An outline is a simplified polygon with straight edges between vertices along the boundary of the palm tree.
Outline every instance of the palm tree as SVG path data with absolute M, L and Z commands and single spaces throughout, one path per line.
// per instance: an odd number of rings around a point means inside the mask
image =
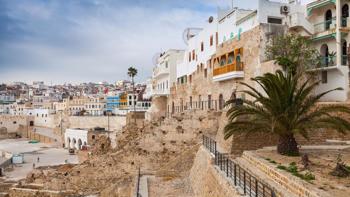
M 128 76 L 131 77 L 132 81 L 133 95 L 134 98 L 135 93 L 134 78 L 137 74 L 137 69 L 133 67 L 129 67 L 128 70 Z M 135 101 L 133 98 L 133 102 L 134 116 L 134 121 L 136 124 L 136 118 L 135 114 L 136 110 Z
M 346 120 L 340 117 L 335 116 L 334 113 L 341 112 L 350 114 L 350 108 L 338 105 L 317 105 L 317 103 L 322 97 L 331 92 L 343 89 L 339 88 L 334 89 L 318 94 L 312 94 L 319 81 L 314 82 L 311 77 L 307 80 L 302 81 L 302 77 L 296 76 L 289 72 L 285 73 L 279 69 L 275 74 L 270 73 L 251 79 L 255 82 L 264 90 L 260 92 L 253 87 L 245 83 L 240 83 L 248 89 L 242 92 L 254 98 L 250 100 L 243 99 L 243 105 L 234 105 L 227 111 L 228 123 L 224 129 L 225 139 L 237 132 L 245 132 L 249 133 L 256 132 L 263 132 L 275 134 L 279 136 L 279 141 L 277 147 L 278 154 L 287 155 L 299 155 L 299 150 L 298 145 L 295 139 L 295 134 L 299 134 L 308 139 L 308 133 L 316 131 L 321 128 L 333 129 L 343 133 L 350 130 L 350 123 Z M 228 105 L 236 102 L 236 99 L 227 102 L 226 105 Z

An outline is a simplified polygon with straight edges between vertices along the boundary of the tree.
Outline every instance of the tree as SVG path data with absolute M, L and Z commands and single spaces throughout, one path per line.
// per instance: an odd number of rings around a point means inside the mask
M 237 132 L 265 132 L 275 134 L 279 136 L 279 141 L 277 147 L 278 153 L 285 155 L 299 155 L 299 149 L 295 138 L 295 134 L 299 134 L 308 139 L 310 132 L 314 132 L 321 128 L 333 129 L 343 133 L 350 130 L 350 123 L 343 118 L 334 116 L 333 114 L 339 112 L 350 114 L 350 108 L 338 105 L 317 105 L 317 102 L 324 96 L 333 91 L 342 90 L 342 88 L 337 88 L 318 94 L 314 94 L 314 91 L 319 82 L 314 79 L 312 75 L 306 74 L 306 70 L 312 68 L 319 60 L 317 51 L 311 47 L 310 42 L 306 39 L 297 35 L 288 34 L 286 35 L 278 36 L 272 40 L 271 45 L 266 46 L 266 54 L 268 58 L 274 59 L 276 63 L 282 67 L 283 71 L 278 69 L 275 74 L 267 73 L 262 76 L 251 79 L 261 87 L 262 93 L 247 83 L 240 83 L 247 89 L 242 92 L 252 97 L 250 100 L 243 99 L 243 105 L 232 105 L 227 113 L 228 119 L 228 124 L 224 127 L 225 139 Z M 228 105 L 236 103 L 236 99 L 232 99 L 225 104 Z
M 129 67 L 128 70 L 128 76 L 131 77 L 132 81 L 133 95 L 135 95 L 135 89 L 134 78 L 137 74 L 137 69 L 133 67 Z M 133 98 L 133 102 L 134 116 L 134 121 L 136 124 L 136 118 L 135 114 L 136 110 L 135 101 Z
M 253 101 L 247 100 L 243 100 L 244 105 L 234 105 L 229 109 L 227 113 L 229 121 L 224 130 L 226 140 L 233 134 L 237 132 L 265 132 L 275 134 L 279 136 L 279 141 L 277 147 L 278 153 L 285 155 L 299 155 L 299 150 L 298 145 L 295 139 L 295 134 L 300 134 L 307 139 L 309 132 L 313 132 L 321 128 L 334 129 L 342 133 L 350 130 L 350 123 L 341 117 L 337 117 L 331 114 L 338 112 L 342 112 L 350 114 L 350 108 L 338 105 L 317 105 L 317 102 L 325 95 L 333 91 L 341 90 L 341 88 L 333 89 L 319 94 L 313 95 L 313 91 L 319 82 L 311 82 L 310 84 L 311 79 L 307 80 L 298 86 L 298 77 L 295 77 L 291 74 L 278 70 L 275 74 L 270 73 L 251 79 L 257 82 L 264 92 L 260 92 L 251 86 L 245 83 L 241 83 L 249 89 L 242 91 L 252 97 Z M 235 103 L 235 100 L 230 100 L 227 104 Z
M 307 69 L 311 69 L 314 68 L 321 63 L 320 55 L 318 51 L 312 46 L 312 41 L 306 38 L 299 35 L 289 34 L 285 35 L 281 35 L 277 36 L 270 40 L 266 48 L 266 57 L 270 60 L 275 60 L 275 64 L 276 63 L 281 66 L 284 71 L 290 72 L 294 75 L 298 74 L 299 75 L 303 75 Z

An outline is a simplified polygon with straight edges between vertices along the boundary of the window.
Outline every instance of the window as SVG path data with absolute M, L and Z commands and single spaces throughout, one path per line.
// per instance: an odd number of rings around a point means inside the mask
M 168 68 L 168 61 L 165 62 L 165 67 Z
M 189 62 L 191 62 L 191 53 L 190 51 L 188 55 L 189 58 Z
M 195 55 L 195 50 L 192 50 L 192 58 L 194 61 L 196 56 Z
M 17 122 L 15 121 L 13 121 L 13 124 L 17 124 Z
M 234 52 L 232 52 L 228 54 L 228 64 L 232 64 L 234 59 Z
M 204 77 L 207 78 L 207 68 L 205 68 L 204 71 Z
M 268 17 L 268 23 L 275 24 L 282 24 L 282 20 L 283 19 L 279 18 Z
M 216 47 L 218 44 L 218 32 L 216 32 Z
M 205 43 L 201 42 L 201 50 L 203 53 L 204 49 L 204 44 Z
M 321 76 L 322 74 L 321 78 L 323 78 L 321 80 L 323 84 L 327 83 L 327 79 L 328 81 L 327 77 L 328 79 L 327 72 L 328 71 L 322 71 Z
M 210 46 L 214 45 L 213 44 L 213 36 L 211 34 L 210 39 Z

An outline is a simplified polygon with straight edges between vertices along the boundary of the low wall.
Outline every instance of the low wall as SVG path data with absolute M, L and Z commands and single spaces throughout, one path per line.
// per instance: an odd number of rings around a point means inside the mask
M 72 196 L 72 192 L 68 191 L 59 191 L 43 190 L 37 189 L 19 188 L 11 188 L 9 194 L 10 197 L 61 197 Z
M 283 189 L 297 196 L 308 197 L 330 197 L 330 195 L 323 191 L 319 189 L 314 188 L 313 189 L 311 184 L 301 180 L 297 177 L 287 174 L 287 173 L 277 169 L 273 166 L 263 159 L 258 157 L 257 155 L 252 152 L 247 151 L 243 153 L 242 158 L 249 162 L 251 165 L 255 166 L 255 168 L 261 171 L 266 175 L 268 176 L 268 178 L 272 180 L 280 186 L 280 189 Z
M 190 174 L 189 179 L 190 177 L 191 186 L 196 197 L 211 197 L 215 196 L 226 197 L 237 197 L 241 196 L 237 191 L 232 183 L 226 179 L 225 175 L 220 172 L 214 167 L 213 162 L 213 157 L 205 148 L 201 147 L 198 151 L 193 165 Z

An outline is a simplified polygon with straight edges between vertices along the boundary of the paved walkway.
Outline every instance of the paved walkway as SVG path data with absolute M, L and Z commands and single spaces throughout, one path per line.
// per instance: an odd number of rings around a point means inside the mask
M 33 169 L 33 162 L 35 165 L 35 167 L 44 166 L 52 166 L 57 165 L 64 164 L 66 159 L 70 163 L 76 164 L 79 162 L 77 155 L 70 155 L 66 149 L 60 148 L 56 148 L 46 144 L 41 143 L 33 144 L 28 143 L 28 141 L 23 139 L 11 139 L 7 140 L 0 140 L 0 150 L 11 152 L 15 154 L 20 154 L 20 153 L 24 154 L 24 164 L 18 164 L 14 166 L 14 170 L 5 173 L 5 178 L 8 180 L 17 180 L 25 178 L 28 173 Z M 39 162 L 36 160 L 39 156 Z

